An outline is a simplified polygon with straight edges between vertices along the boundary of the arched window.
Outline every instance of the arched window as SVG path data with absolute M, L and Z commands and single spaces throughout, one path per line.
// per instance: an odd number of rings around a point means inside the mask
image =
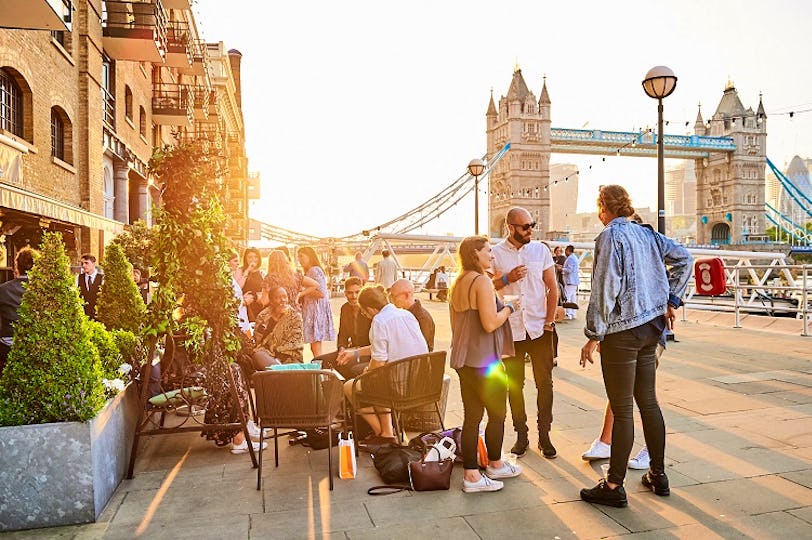
M 23 110 L 23 93 L 20 87 L 11 74 L 5 69 L 0 69 L 0 128 L 20 137 L 24 137 Z
M 72 124 L 69 118 L 62 108 L 54 106 L 51 110 L 51 155 L 56 158 L 70 164 L 73 164 L 72 147 Z
M 146 112 L 143 106 L 139 106 L 139 132 L 141 136 L 146 137 L 147 135 L 147 123 Z
M 125 114 L 128 119 L 132 121 L 134 117 L 133 106 L 133 95 L 131 90 L 129 86 L 125 86 Z

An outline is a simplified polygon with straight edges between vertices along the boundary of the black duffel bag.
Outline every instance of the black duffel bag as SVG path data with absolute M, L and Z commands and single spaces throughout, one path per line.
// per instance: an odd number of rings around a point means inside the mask
M 405 483 L 409 484 L 409 462 L 422 460 L 423 452 L 414 448 L 403 446 L 391 445 L 379 447 L 371 456 L 375 467 L 378 471 L 383 481 L 388 484 Z

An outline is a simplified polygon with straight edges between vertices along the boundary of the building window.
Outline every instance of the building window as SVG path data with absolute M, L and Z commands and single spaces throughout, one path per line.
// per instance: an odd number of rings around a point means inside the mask
M 125 114 L 128 119 L 133 120 L 133 95 L 131 90 L 129 86 L 125 86 Z
M 104 201 L 104 213 L 105 217 L 112 219 L 114 218 L 114 185 L 112 168 L 108 166 L 105 166 L 103 175 Z
M 51 37 L 64 48 L 65 44 L 65 32 L 63 31 L 51 31 Z
M 139 106 L 139 132 L 141 136 L 146 137 L 147 135 L 147 123 L 146 112 L 143 106 Z
M 115 94 L 114 65 L 112 61 L 106 55 L 103 59 L 102 69 L 101 92 L 103 103 L 103 121 L 113 129 L 115 129 Z
M 58 107 L 51 108 L 51 155 L 56 158 L 66 163 L 73 164 L 72 153 L 72 124 L 65 111 Z
M 23 94 L 21 88 L 12 77 L 9 72 L 4 69 L 0 69 L 0 128 L 20 137 L 24 137 L 23 122 Z
M 56 109 L 52 107 L 51 114 L 51 138 L 52 156 L 64 161 L 65 156 L 64 153 L 64 124 Z

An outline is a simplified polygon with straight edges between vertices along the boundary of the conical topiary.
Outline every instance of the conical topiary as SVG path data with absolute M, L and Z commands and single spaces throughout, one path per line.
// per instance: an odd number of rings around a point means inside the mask
M 40 255 L 36 256 L 33 268 L 28 272 L 29 282 L 23 296 L 13 342 L 5 369 L 0 380 L 0 425 L 14 425 L 69 421 L 86 421 L 93 417 L 105 403 L 102 373 L 98 352 L 91 340 L 88 319 L 84 314 L 74 276 L 70 272 L 68 259 L 59 233 L 43 233 Z
M 119 329 L 128 330 L 137 334 L 143 322 L 146 311 L 146 307 L 133 279 L 131 266 L 127 260 L 120 245 L 111 243 L 107 248 L 103 263 L 104 273 L 104 280 L 102 284 L 96 306 L 96 319 L 103 324 L 108 330 Z

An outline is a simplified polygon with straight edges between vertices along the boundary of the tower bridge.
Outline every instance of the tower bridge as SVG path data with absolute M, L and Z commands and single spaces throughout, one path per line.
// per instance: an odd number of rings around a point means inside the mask
M 518 67 L 514 72 L 507 94 L 495 102 L 492 90 L 486 113 L 486 170 L 478 179 L 488 182 L 488 234 L 492 237 L 504 237 L 504 216 L 511 206 L 525 206 L 545 232 L 557 229 L 551 218 L 550 183 L 550 154 L 617 155 L 635 157 L 657 157 L 657 135 L 651 130 L 631 132 L 590 129 L 553 128 L 550 121 L 552 104 L 545 79 L 538 100 L 528 88 L 521 71 Z M 743 244 L 752 236 L 763 236 L 767 222 L 774 223 L 780 218 L 765 207 L 765 187 L 767 118 L 760 95 L 757 109 L 744 107 L 733 84 L 729 81 L 715 111 L 706 122 L 698 110 L 693 135 L 663 134 L 665 157 L 692 160 L 696 178 L 696 240 L 698 244 Z M 474 189 L 474 177 L 466 172 L 443 190 L 415 208 L 382 224 L 341 238 L 321 239 L 265 224 L 261 226 L 261 238 L 291 243 L 368 244 L 369 237 L 378 234 L 409 234 L 451 209 Z

